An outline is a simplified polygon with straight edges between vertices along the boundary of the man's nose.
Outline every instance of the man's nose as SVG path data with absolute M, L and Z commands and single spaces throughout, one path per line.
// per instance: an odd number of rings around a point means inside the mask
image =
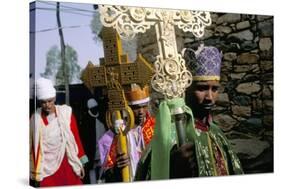
M 140 114 L 144 114 L 145 112 L 144 108 L 140 108 L 139 111 Z
M 209 90 L 206 90 L 206 94 L 205 98 L 206 100 L 210 100 L 213 101 L 213 92 L 210 88 Z
M 46 105 L 49 109 L 52 105 L 52 102 L 47 102 Z

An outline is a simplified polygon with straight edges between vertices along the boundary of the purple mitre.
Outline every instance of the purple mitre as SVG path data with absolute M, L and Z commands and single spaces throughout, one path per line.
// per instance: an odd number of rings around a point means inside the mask
M 222 57 L 222 53 L 215 47 L 209 46 L 205 46 L 201 44 L 198 49 L 197 51 L 193 52 L 194 53 L 193 60 L 187 62 L 189 63 L 188 67 L 190 70 L 193 76 L 193 80 L 197 81 L 212 80 L 220 80 L 220 74 Z M 189 57 L 189 59 L 193 59 L 191 58 Z

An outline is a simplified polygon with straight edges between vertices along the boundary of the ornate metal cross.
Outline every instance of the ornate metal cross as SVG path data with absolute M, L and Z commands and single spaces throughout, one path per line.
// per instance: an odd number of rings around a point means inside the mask
M 162 93 L 167 98 L 182 97 L 186 88 L 191 85 L 192 78 L 191 73 L 186 69 L 184 60 L 178 52 L 176 43 L 175 30 L 174 26 L 176 25 L 185 32 L 190 31 L 197 37 L 202 37 L 204 33 L 204 28 L 211 24 L 211 20 L 210 13 L 202 11 L 171 10 L 144 8 L 138 8 L 122 6 L 118 6 L 100 5 L 99 7 L 102 24 L 107 27 L 114 27 L 123 39 L 131 39 L 138 33 L 143 33 L 152 26 L 155 26 L 159 51 L 156 62 L 154 62 L 155 72 L 151 82 L 152 86 L 156 91 Z
M 95 66 L 90 61 L 82 74 L 82 79 L 85 85 L 91 90 L 95 87 L 106 87 L 108 95 L 109 101 L 108 105 L 109 111 L 122 110 L 127 106 L 127 102 L 124 95 L 124 90 L 123 88 L 133 83 L 137 83 L 143 86 L 149 81 L 153 73 L 153 69 L 151 65 L 139 54 L 136 61 L 133 63 L 129 63 L 127 55 L 122 54 L 122 49 L 121 40 L 115 29 L 111 28 L 104 27 L 101 33 L 103 41 L 104 53 L 104 58 L 100 58 L 100 66 Z

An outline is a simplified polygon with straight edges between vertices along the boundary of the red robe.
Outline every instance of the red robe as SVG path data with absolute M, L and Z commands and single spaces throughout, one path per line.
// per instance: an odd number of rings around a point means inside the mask
M 79 177 L 75 174 L 71 166 L 68 162 L 67 157 L 67 155 L 65 154 L 62 162 L 58 170 L 52 175 L 44 178 L 40 183 L 40 187 L 51 186 L 55 186 L 74 185 L 79 185 L 83 184 Z M 70 127 L 76 142 L 78 149 L 78 158 L 81 159 L 85 154 L 79 135 L 79 132 L 77 127 L 77 123 L 74 115 L 72 114 L 71 116 Z M 47 117 L 42 114 L 41 114 L 43 121 L 46 127 L 48 123 Z

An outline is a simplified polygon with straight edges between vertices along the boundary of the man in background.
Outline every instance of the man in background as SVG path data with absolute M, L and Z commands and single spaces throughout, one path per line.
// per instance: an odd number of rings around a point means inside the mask
M 134 180 L 137 165 L 143 151 L 150 142 L 152 138 L 155 120 L 150 114 L 148 108 L 150 100 L 149 94 L 149 90 L 147 86 L 142 89 L 137 85 L 133 85 L 132 90 L 127 92 L 126 95 L 129 104 L 133 111 L 135 120 L 134 128 L 131 128 L 127 134 L 127 142 L 128 154 L 120 153 L 117 148 L 118 139 L 115 134 L 114 131 L 110 130 L 100 139 L 99 143 L 99 147 L 101 150 L 101 158 L 104 172 L 104 176 L 105 182 L 122 182 L 122 176 L 121 171 L 124 167 L 129 166 L 130 168 L 130 181 Z
M 103 123 L 99 120 L 99 105 L 97 101 L 93 98 L 90 98 L 87 102 L 88 112 L 88 116 L 89 122 L 86 124 L 89 124 L 88 127 L 93 127 L 93 129 L 89 130 L 95 132 L 91 134 L 95 135 L 94 136 L 94 141 L 92 139 L 91 142 L 94 142 L 94 148 L 95 149 L 90 151 L 94 153 L 89 156 L 91 156 L 90 160 L 92 161 L 91 163 L 91 167 L 89 175 L 90 175 L 90 182 L 91 184 L 95 184 L 98 183 L 98 178 L 99 180 L 101 172 L 101 168 L 100 155 L 98 145 L 98 141 L 103 135 L 106 131 L 106 130 Z

